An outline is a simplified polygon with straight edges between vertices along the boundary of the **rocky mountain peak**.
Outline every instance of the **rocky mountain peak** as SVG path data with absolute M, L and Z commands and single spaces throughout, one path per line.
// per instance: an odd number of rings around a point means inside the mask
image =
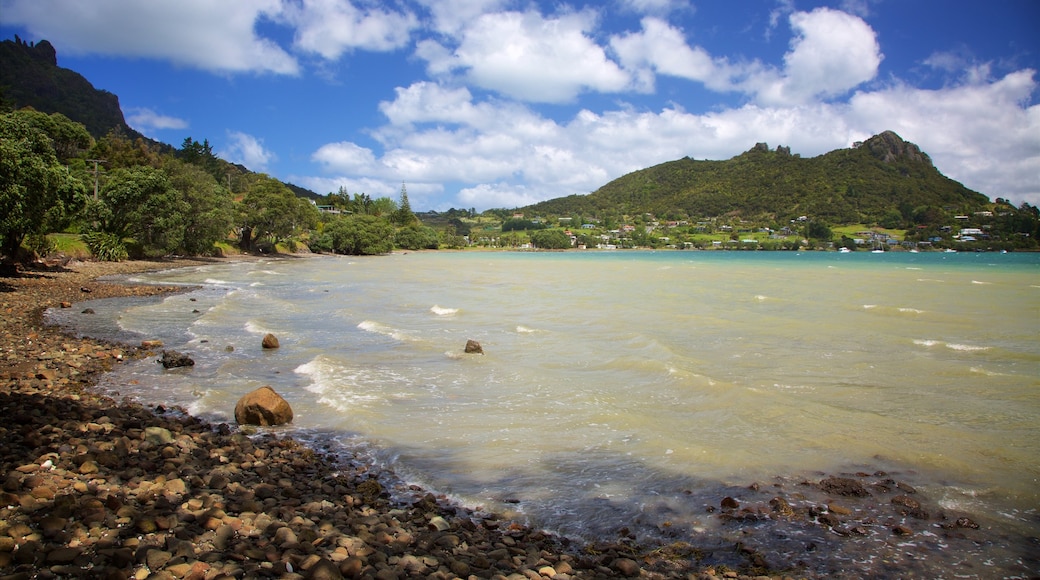
M 904 159 L 915 162 L 920 162 L 931 165 L 932 163 L 928 155 L 922 151 L 916 144 L 905 141 L 893 131 L 885 131 L 867 140 L 864 144 L 869 150 L 873 156 L 887 163 L 900 159 Z

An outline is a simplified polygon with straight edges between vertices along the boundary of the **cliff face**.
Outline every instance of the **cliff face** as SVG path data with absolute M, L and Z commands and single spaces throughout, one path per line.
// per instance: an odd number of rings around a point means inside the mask
M 94 138 L 102 137 L 115 128 L 131 136 L 139 136 L 125 122 L 117 96 L 109 92 L 97 89 L 79 73 L 58 66 L 56 50 L 48 41 L 42 40 L 34 44 L 26 42 L 16 36 L 14 40 L 0 41 L 0 93 L 4 101 L 16 108 L 29 107 L 48 114 L 59 112 L 84 125 Z
M 901 158 L 910 161 L 924 163 L 932 165 L 930 158 L 916 144 L 905 141 L 898 135 L 892 131 L 885 131 L 867 140 L 865 144 L 875 157 L 887 163 L 894 161 Z

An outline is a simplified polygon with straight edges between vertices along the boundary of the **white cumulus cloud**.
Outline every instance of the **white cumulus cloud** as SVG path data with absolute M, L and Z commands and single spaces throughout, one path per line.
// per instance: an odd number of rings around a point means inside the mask
M 784 58 L 784 70 L 773 78 L 767 75 L 752 79 L 747 84 L 756 90 L 760 102 L 782 105 L 797 105 L 817 99 L 842 95 L 875 77 L 883 57 L 874 31 L 868 24 L 858 17 L 839 11 L 826 8 L 819 8 L 811 12 L 794 12 L 789 19 L 795 35 L 791 42 L 791 48 Z
M 189 126 L 186 120 L 158 113 L 149 108 L 131 108 L 127 110 L 126 121 L 130 126 L 144 134 L 151 136 L 157 131 L 176 129 L 185 129 Z
M 239 131 L 228 131 L 228 142 L 222 150 L 215 152 L 218 156 L 233 163 L 238 163 L 253 171 L 262 172 L 267 171 L 269 164 L 276 160 L 276 155 L 264 147 L 262 140 L 254 136 Z
M 605 50 L 597 44 L 590 34 L 595 27 L 595 15 L 587 11 L 546 18 L 535 11 L 489 13 L 483 14 L 472 21 L 462 32 L 454 49 L 431 40 L 420 45 L 417 55 L 428 61 L 428 69 L 434 76 L 459 70 L 471 84 L 520 100 L 543 103 L 568 103 L 584 91 L 615 92 L 623 90 L 629 83 L 629 75 L 607 56 Z
M 336 60 L 344 53 L 354 49 L 385 51 L 401 48 L 409 42 L 411 31 L 418 26 L 418 18 L 410 12 L 397 12 L 371 7 L 358 7 L 352 2 L 341 0 L 303 0 L 298 4 L 289 4 L 283 17 L 296 27 L 294 44 L 300 49 L 317 54 L 329 60 Z
M 282 10 L 281 0 L 237 0 L 233 2 L 212 2 L 208 0 L 152 0 L 143 2 L 120 0 L 92 0 L 88 2 L 70 2 L 59 0 L 8 0 L 3 3 L 3 18 L 7 24 L 23 26 L 38 38 L 60 39 L 60 51 L 162 59 L 181 65 L 217 72 L 257 72 L 296 75 L 300 72 L 297 60 L 271 40 L 256 35 L 257 20 L 278 18 Z

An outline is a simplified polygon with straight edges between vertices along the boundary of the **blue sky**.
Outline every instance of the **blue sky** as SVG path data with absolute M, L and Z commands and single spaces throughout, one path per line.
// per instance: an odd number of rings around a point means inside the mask
M 743 0 L 734 2 L 685 0 L 516 1 L 510 0 L 150 0 L 0 0 L 0 37 L 50 41 L 58 51 L 59 65 L 80 72 L 97 87 L 118 94 L 128 124 L 150 137 L 179 147 L 184 138 L 208 139 L 220 156 L 323 194 L 337 190 L 396 198 L 405 183 L 413 209 L 518 207 L 549 198 L 589 192 L 625 173 L 678 158 L 727 159 L 763 141 L 809 157 L 847 146 L 889 129 L 928 152 L 941 172 L 990 197 L 1040 204 L 1040 109 L 1037 86 L 1040 63 L 1040 1 L 961 2 L 948 0 Z

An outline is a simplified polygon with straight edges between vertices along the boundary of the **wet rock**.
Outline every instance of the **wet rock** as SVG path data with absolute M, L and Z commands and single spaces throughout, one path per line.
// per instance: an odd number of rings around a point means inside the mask
M 955 522 L 955 526 L 959 528 L 975 529 L 979 529 L 979 525 L 971 519 L 967 517 L 959 517 Z
M 612 567 L 624 576 L 629 577 L 639 576 L 640 572 L 640 567 L 637 562 L 629 558 L 619 558 L 613 562 Z
M 188 356 L 177 351 L 168 351 L 164 350 L 162 353 L 162 358 L 158 361 L 166 369 L 194 366 L 195 361 Z
M 264 386 L 245 395 L 237 403 L 234 411 L 236 420 L 240 424 L 267 426 L 286 424 L 291 422 L 293 418 L 293 412 L 289 404 L 269 386 Z
M 899 495 L 892 498 L 890 502 L 895 505 L 900 506 L 899 511 L 902 515 L 913 517 L 917 519 L 928 519 L 928 515 L 927 511 L 923 509 L 918 501 L 906 495 Z
M 83 310 L 82 309 L 81 314 L 89 314 L 87 315 L 95 314 L 95 311 L 91 308 L 87 308 Z
M 721 502 L 721 507 L 724 509 L 734 509 L 739 508 L 739 502 L 733 498 L 726 496 Z
M 465 346 L 464 352 L 468 354 L 485 354 L 480 343 L 474 340 L 468 340 Z
M 280 347 L 278 339 L 273 334 L 269 333 L 263 337 L 262 342 L 262 348 L 266 350 L 277 349 Z
M 829 494 L 850 497 L 865 497 L 871 495 L 859 481 L 850 478 L 842 477 L 829 477 L 820 481 L 818 485 L 820 489 Z
M 769 503 L 773 511 L 778 514 L 784 516 L 793 516 L 794 511 L 788 502 L 784 499 L 780 497 L 776 497 L 769 502 Z
M 145 349 L 150 349 L 159 348 L 163 346 L 163 342 L 160 340 L 143 340 L 141 343 L 141 347 Z

